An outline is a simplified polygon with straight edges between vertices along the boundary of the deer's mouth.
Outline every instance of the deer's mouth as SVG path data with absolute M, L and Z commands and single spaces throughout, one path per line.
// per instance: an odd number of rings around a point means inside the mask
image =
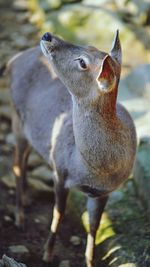
M 50 42 L 42 40 L 40 42 L 40 46 L 43 53 L 46 57 L 51 57 L 52 58 L 54 54 L 54 47 L 53 46 Z

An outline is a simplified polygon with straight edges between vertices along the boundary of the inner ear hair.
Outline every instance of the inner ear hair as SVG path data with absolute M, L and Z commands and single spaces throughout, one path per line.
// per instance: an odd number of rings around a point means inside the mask
M 103 60 L 102 63 L 98 79 L 103 79 L 101 78 L 108 79 L 111 74 L 114 73 L 112 64 L 112 60 L 110 55 L 106 55 Z
M 113 84 L 115 80 L 115 75 L 114 70 L 113 63 L 112 59 L 110 55 L 106 55 L 103 60 L 102 63 L 99 75 L 98 74 L 97 81 L 100 89 L 104 91 L 108 91 L 109 89 Z

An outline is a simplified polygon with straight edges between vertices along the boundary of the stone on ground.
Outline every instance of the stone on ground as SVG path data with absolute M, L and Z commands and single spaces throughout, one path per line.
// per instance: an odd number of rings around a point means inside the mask
M 15 138 L 13 133 L 9 133 L 8 135 L 7 133 L 6 139 L 6 143 L 10 145 L 15 146 L 16 143 Z
M 144 65 L 140 65 L 134 69 L 133 70 L 132 72 L 128 74 L 124 80 L 126 84 L 128 89 L 134 94 L 138 94 L 137 95 L 146 99 L 150 101 L 150 64 L 142 64 Z
M 8 223 L 11 223 L 13 221 L 11 217 L 7 215 L 4 216 L 4 221 Z
M 6 105 L 1 105 L 0 108 L 0 116 L 2 116 L 6 118 L 6 119 L 10 119 L 11 117 L 11 109 L 10 105 L 8 105 L 4 104 Z
M 36 153 L 32 152 L 29 157 L 28 162 L 28 166 L 32 168 L 33 166 L 33 168 L 38 166 L 42 164 L 42 160 L 40 156 Z
M 78 236 L 73 236 L 70 238 L 70 242 L 75 246 L 79 246 L 81 243 L 81 238 Z
M 134 171 L 134 174 L 137 191 L 140 197 L 140 199 L 146 208 L 148 212 L 149 215 L 150 213 L 150 143 L 144 142 L 146 143 L 141 144 L 139 147 L 136 160 Z
M 29 180 L 29 186 L 33 188 L 32 189 L 38 192 L 46 192 L 44 193 L 48 192 L 49 193 L 54 192 L 53 188 L 47 185 L 43 182 L 37 179 L 31 178 Z
M 29 188 L 31 188 L 36 192 L 34 193 L 39 192 L 52 192 L 54 191 L 53 188 L 47 185 L 41 180 L 40 180 L 33 178 L 29 178 L 28 181 Z M 9 173 L 8 173 L 2 177 L 1 178 L 2 183 L 9 189 L 13 189 L 16 188 L 15 176 L 14 176 L 12 172 L 11 172 Z
M 30 254 L 30 253 L 27 247 L 23 245 L 11 245 L 13 246 L 9 246 L 9 252 L 10 256 L 14 257 L 20 260 L 22 259 L 24 260 L 29 258 Z
M 118 100 L 125 106 L 130 113 L 132 117 L 134 120 L 136 126 L 137 134 L 139 140 L 144 136 L 150 136 L 150 125 L 149 121 L 150 115 L 150 99 L 149 101 L 150 94 L 148 89 L 150 77 L 149 79 L 149 73 L 150 65 L 146 64 L 148 65 L 145 65 L 141 66 L 132 72 L 123 79 L 122 79 L 120 83 Z M 133 85 L 132 83 L 131 81 L 133 81 Z M 137 73 L 137 75 L 134 74 Z M 139 86 L 136 85 L 139 84 Z M 144 75 L 142 74 L 145 73 Z
M 10 100 L 10 91 L 8 89 L 4 89 L 0 87 L 0 103 L 7 104 L 9 104 Z
M 0 262 L 0 267 L 27 267 L 25 264 L 16 262 L 13 258 L 8 257 L 5 255 L 3 255 L 2 260 Z
M 2 183 L 7 187 L 7 188 L 12 189 L 16 188 L 15 176 L 14 176 L 12 172 L 11 172 L 7 174 L 2 177 L 1 178 Z
M 70 267 L 70 263 L 69 260 L 65 260 L 61 261 L 61 262 L 59 266 L 60 267 Z
M 36 177 L 42 180 L 48 181 L 48 179 L 49 181 L 52 175 L 52 171 L 51 173 L 50 169 L 45 166 L 40 166 L 36 168 L 32 171 L 31 175 L 32 177 Z

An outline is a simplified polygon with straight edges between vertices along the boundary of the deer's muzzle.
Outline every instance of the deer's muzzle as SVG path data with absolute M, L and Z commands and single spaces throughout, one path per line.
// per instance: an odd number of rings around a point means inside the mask
M 52 35 L 48 32 L 47 32 L 43 35 L 42 40 L 44 41 L 51 42 L 52 40 Z

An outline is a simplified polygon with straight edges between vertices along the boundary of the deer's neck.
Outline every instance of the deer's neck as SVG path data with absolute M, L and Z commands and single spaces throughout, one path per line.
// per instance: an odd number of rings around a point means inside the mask
M 108 99 L 103 98 L 102 103 L 98 103 L 98 105 L 88 106 L 84 103 L 80 103 L 73 97 L 73 126 L 76 146 L 78 150 L 81 155 L 81 157 L 87 166 L 88 168 L 92 169 L 95 173 L 102 169 L 103 159 L 105 157 L 104 152 L 107 153 L 109 136 L 111 135 L 110 130 L 112 124 L 114 128 L 117 123 L 115 107 L 116 105 L 114 97 L 114 102 L 109 103 Z

